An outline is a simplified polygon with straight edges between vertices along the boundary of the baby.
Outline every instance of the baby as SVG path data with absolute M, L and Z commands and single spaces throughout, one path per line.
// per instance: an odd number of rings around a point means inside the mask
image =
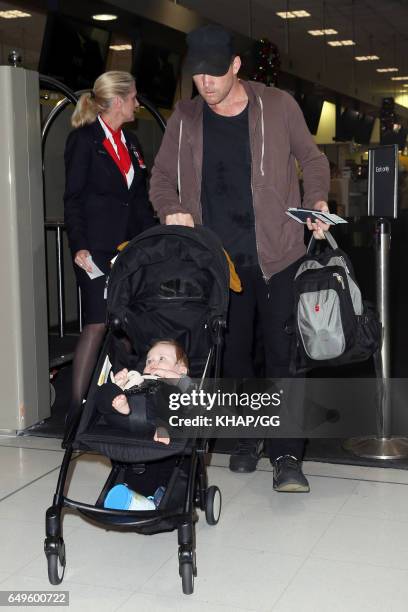
M 176 341 L 170 340 L 163 340 L 155 343 L 150 349 L 147 355 L 145 367 L 143 371 L 143 375 L 150 375 L 153 377 L 174 379 L 178 379 L 182 376 L 187 374 L 188 368 L 188 362 L 187 357 L 180 345 Z M 130 408 L 126 395 L 121 394 L 112 399 L 112 407 L 122 414 L 129 414 Z M 124 389 L 129 381 L 129 372 L 125 367 L 113 376 L 115 384 Z M 138 379 L 142 382 L 142 376 Z
M 110 374 L 112 384 L 102 385 L 97 403 L 99 411 L 108 417 L 111 424 L 123 428 L 125 424 L 121 419 L 125 416 L 130 414 L 131 410 L 127 396 L 123 394 L 115 395 L 115 387 L 125 390 L 142 383 L 145 378 L 165 378 L 178 380 L 188 372 L 188 359 L 182 347 L 175 340 L 161 340 L 154 343 L 148 352 L 145 367 L 143 371 L 143 376 L 139 373 L 125 368 L 119 371 L 114 375 Z M 168 433 L 164 428 L 160 427 L 155 430 L 153 440 L 169 445 L 170 440 Z M 112 418 L 117 412 L 119 421 Z M 110 412 L 112 417 L 108 416 Z

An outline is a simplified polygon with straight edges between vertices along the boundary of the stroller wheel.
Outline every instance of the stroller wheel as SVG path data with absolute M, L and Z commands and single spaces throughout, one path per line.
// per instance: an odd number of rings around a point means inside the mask
M 65 550 L 65 545 L 62 538 L 58 538 L 50 543 L 51 538 L 47 538 L 45 545 L 48 569 L 48 577 L 51 584 L 56 585 L 60 584 L 62 582 L 64 575 L 66 563 Z
M 183 593 L 188 595 L 193 593 L 194 589 L 194 575 L 193 566 L 192 562 L 185 562 L 180 564 L 180 571 L 182 582 L 182 589 Z
M 206 497 L 205 514 L 207 523 L 210 525 L 216 525 L 218 522 L 220 517 L 222 501 L 220 489 L 216 486 L 210 486 L 207 490 Z

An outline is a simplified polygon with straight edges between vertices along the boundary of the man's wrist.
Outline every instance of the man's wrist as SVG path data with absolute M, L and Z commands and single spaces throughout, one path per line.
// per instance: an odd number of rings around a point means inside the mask
M 323 212 L 329 212 L 329 208 L 327 202 L 323 200 L 316 201 L 313 207 L 314 210 L 319 210 Z

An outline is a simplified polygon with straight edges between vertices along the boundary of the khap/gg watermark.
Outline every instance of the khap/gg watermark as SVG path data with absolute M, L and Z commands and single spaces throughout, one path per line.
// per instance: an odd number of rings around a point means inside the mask
M 280 419 L 279 415 L 265 415 L 260 414 L 256 415 L 216 415 L 214 416 L 196 415 L 192 417 L 187 417 L 176 415 L 169 416 L 169 425 L 173 427 L 193 427 L 208 428 L 212 427 L 221 428 L 228 428 L 245 427 L 249 428 L 266 427 L 280 427 Z

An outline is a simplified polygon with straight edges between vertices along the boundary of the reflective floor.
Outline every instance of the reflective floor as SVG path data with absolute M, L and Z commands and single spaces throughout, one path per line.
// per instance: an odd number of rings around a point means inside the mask
M 64 519 L 64 536 L 67 554 L 67 567 L 63 583 L 58 588 L 49 585 L 43 548 L 45 510 L 51 503 L 62 455 L 58 440 L 34 437 L 15 438 L 0 436 L 0 590 L 69 590 L 71 611 L 128 611 L 153 612 L 177 610 L 223 612 L 244 610 L 286 612 L 405 612 L 408 608 L 408 471 L 306 462 L 303 467 L 311 483 L 311 494 L 280 494 L 272 492 L 272 475 L 268 462 L 263 459 L 255 473 L 247 475 L 231 474 L 226 467 L 228 456 L 214 454 L 209 471 L 210 483 L 220 486 L 223 496 L 223 510 L 219 525 L 212 527 L 207 525 L 202 514 L 197 527 L 197 559 L 198 573 L 193 596 L 183 596 L 178 571 L 176 532 L 147 536 L 106 531 L 83 520 L 79 515 L 66 513 Z M 94 503 L 109 470 L 107 462 L 96 455 L 82 455 L 74 460 L 69 496 Z

